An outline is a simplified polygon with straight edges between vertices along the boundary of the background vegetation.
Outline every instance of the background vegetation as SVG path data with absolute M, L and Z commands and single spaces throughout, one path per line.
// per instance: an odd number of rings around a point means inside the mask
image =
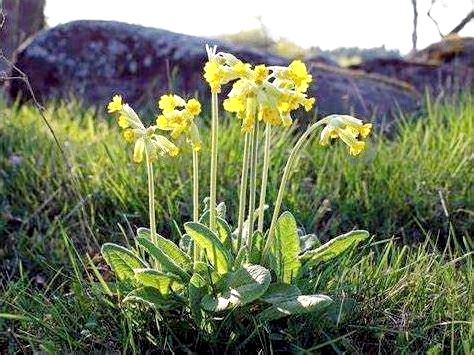
M 356 227 L 369 230 L 374 238 L 329 266 L 322 265 L 301 287 L 305 293 L 322 292 L 343 300 L 339 312 L 323 318 L 317 315 L 283 320 L 265 327 L 256 327 L 253 318 L 216 320 L 213 334 L 198 332 L 184 314 L 144 314 L 118 307 L 116 301 L 101 293 L 95 273 L 100 272 L 108 282 L 113 279 L 98 254 L 99 244 L 108 240 L 127 244 L 137 227 L 147 222 L 146 175 L 144 169 L 130 162 L 131 148 L 123 143 L 115 123 L 101 118 L 95 110 L 81 108 L 78 104 L 60 102 L 49 106 L 47 115 L 67 157 L 66 163 L 34 108 L 27 106 L 0 107 L 0 234 L 4 236 L 0 248 L 0 348 L 12 351 L 37 350 L 141 350 L 156 348 L 166 351 L 218 349 L 313 352 L 318 350 L 362 352 L 389 351 L 471 352 L 474 348 L 474 278 L 472 237 L 474 229 L 474 119 L 472 96 L 466 96 L 449 102 L 426 105 L 425 111 L 417 117 L 404 117 L 389 136 L 375 135 L 362 157 L 348 159 L 345 147 L 339 144 L 325 152 L 315 142 L 308 144 L 290 184 L 283 208 L 292 211 L 306 232 L 314 232 L 323 240 Z M 174 239 L 178 234 L 177 226 L 191 218 L 191 155 L 185 153 L 176 161 L 161 161 L 157 169 L 158 232 Z M 221 136 L 220 184 L 219 199 L 228 202 L 229 211 L 235 211 L 232 201 L 236 199 L 242 150 L 238 124 L 230 118 L 224 120 Z M 273 140 L 269 200 L 274 200 L 280 173 L 295 134 L 294 130 Z M 202 127 L 203 141 L 208 142 L 208 130 Z M 201 186 L 204 196 L 208 187 Z

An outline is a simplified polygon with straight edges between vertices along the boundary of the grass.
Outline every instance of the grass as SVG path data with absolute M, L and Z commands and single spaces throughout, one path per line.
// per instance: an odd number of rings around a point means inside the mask
M 355 227 L 367 229 L 374 235 L 371 241 L 345 255 L 334 264 L 321 266 L 301 287 L 304 292 L 321 292 L 343 300 L 340 310 L 329 317 L 296 317 L 256 328 L 253 318 L 216 320 L 214 333 L 198 332 L 185 314 L 151 314 L 118 307 L 115 299 L 103 295 L 93 272 L 98 269 L 107 281 L 112 279 L 98 254 L 99 243 L 112 240 L 125 244 L 133 237 L 134 228 L 147 224 L 147 198 L 145 169 L 130 162 L 131 148 L 123 144 L 114 123 L 98 117 L 97 112 L 68 103 L 58 103 L 48 108 L 48 116 L 69 160 L 68 168 L 35 110 L 29 106 L 0 107 L 0 233 L 2 240 L 0 247 L 0 349 L 7 351 L 142 351 L 153 348 L 163 351 L 213 351 L 225 349 L 234 351 L 351 352 L 444 352 L 469 353 L 474 350 L 474 278 L 472 237 L 474 228 L 474 118 L 472 97 L 467 96 L 451 103 L 428 104 L 424 113 L 417 117 L 403 118 L 390 138 L 379 135 L 373 137 L 367 152 L 360 159 L 348 158 L 344 147 L 340 144 L 323 153 L 317 142 L 309 143 L 291 180 L 284 207 L 294 213 L 302 227 L 325 240 Z M 158 232 L 173 239 L 180 235 L 177 227 L 191 217 L 191 154 L 183 154 L 178 161 L 162 161 L 157 168 L 157 192 Z M 218 198 L 226 201 L 229 211 L 236 211 L 239 166 L 242 153 L 240 136 L 235 121 L 225 120 L 222 131 Z M 269 201 L 274 201 L 279 179 L 294 131 L 273 139 Z M 201 159 L 204 164 L 202 181 L 207 181 L 207 159 Z M 209 131 L 203 126 L 203 141 L 208 142 Z

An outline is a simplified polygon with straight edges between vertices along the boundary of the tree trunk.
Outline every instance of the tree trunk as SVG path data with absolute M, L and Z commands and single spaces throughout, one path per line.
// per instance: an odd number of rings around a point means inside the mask
M 417 27 L 418 17 L 417 4 L 417 0 L 411 0 L 413 9 L 413 23 L 412 42 L 412 54 L 416 53 L 417 49 Z
M 44 10 L 45 0 L 0 0 L 0 5 L 4 21 L 3 26 L 0 30 L 0 48 L 4 56 L 8 59 L 12 59 L 15 51 L 20 45 L 20 44 L 43 28 L 45 24 Z M 6 63 L 0 62 L 0 71 L 8 69 Z M 0 23 L 2 22 L 0 18 Z

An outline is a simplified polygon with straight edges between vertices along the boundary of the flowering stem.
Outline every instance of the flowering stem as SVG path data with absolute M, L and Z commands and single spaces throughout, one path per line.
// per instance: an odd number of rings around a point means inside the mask
M 291 174 L 294 164 L 297 159 L 301 149 L 306 141 L 316 129 L 323 124 L 327 122 L 326 118 L 318 121 L 309 127 L 305 132 L 298 140 L 292 150 L 285 166 L 280 185 L 272 217 L 268 235 L 262 255 L 262 260 L 264 260 L 268 252 L 273 240 L 274 235 L 274 231 L 277 219 L 278 219 L 282 202 L 283 196 L 285 192 L 287 182 Z
M 258 231 L 263 232 L 264 218 L 264 210 L 265 204 L 266 192 L 268 177 L 268 173 L 270 157 L 270 143 L 271 129 L 271 125 L 267 123 L 265 130 L 264 155 L 262 174 L 262 183 L 260 193 L 259 208 L 258 227 Z
M 197 151 L 193 149 L 192 155 L 193 159 L 193 220 L 194 222 L 198 222 L 199 218 L 199 162 L 198 151 Z
M 212 93 L 211 99 L 212 109 L 211 136 L 211 158 L 210 191 L 210 199 L 209 203 L 210 219 L 210 226 L 211 230 L 216 230 L 216 188 L 217 166 L 217 161 L 218 129 L 218 98 L 217 93 Z
M 147 168 L 148 188 L 149 210 L 149 220 L 151 237 L 151 241 L 156 244 L 156 229 L 155 214 L 154 191 L 154 181 L 153 166 L 147 149 L 145 149 L 146 161 Z
M 249 200 L 248 223 L 249 223 L 247 245 L 249 251 L 252 244 L 252 239 L 254 228 L 254 219 L 256 191 L 257 167 L 258 138 L 258 124 L 255 124 L 252 135 L 251 144 L 250 172 Z
M 198 223 L 199 217 L 199 168 L 198 151 L 193 149 L 192 155 L 193 157 L 193 221 Z M 194 245 L 194 262 L 199 261 L 200 251 L 199 247 L 196 242 Z
M 237 230 L 237 237 L 238 235 L 237 244 L 237 250 L 240 250 L 242 243 L 242 234 L 245 215 L 246 199 L 247 192 L 248 172 L 249 165 L 250 159 L 249 153 L 251 140 L 248 133 L 245 133 L 244 148 L 242 167 L 242 170 L 240 186 L 239 201 L 238 225 Z

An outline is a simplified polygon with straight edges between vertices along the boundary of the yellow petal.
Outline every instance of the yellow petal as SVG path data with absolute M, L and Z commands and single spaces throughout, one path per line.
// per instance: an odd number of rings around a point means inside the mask
M 107 107 L 109 113 L 119 112 L 122 108 L 123 105 L 122 98 L 120 95 L 115 95 L 109 103 Z
M 123 115 L 120 115 L 118 119 L 118 124 L 121 128 L 125 129 L 129 127 L 130 127 L 130 123 L 127 117 Z
M 156 119 L 156 124 L 159 130 L 171 130 L 172 128 L 170 127 L 169 120 L 163 115 L 159 115 Z
M 350 148 L 349 153 L 354 156 L 355 156 L 359 154 L 364 150 L 365 146 L 365 142 L 359 141 L 357 141 L 357 142 L 350 146 Z
M 186 104 L 186 110 L 193 116 L 197 116 L 201 111 L 201 105 L 198 100 L 194 99 L 190 99 Z

